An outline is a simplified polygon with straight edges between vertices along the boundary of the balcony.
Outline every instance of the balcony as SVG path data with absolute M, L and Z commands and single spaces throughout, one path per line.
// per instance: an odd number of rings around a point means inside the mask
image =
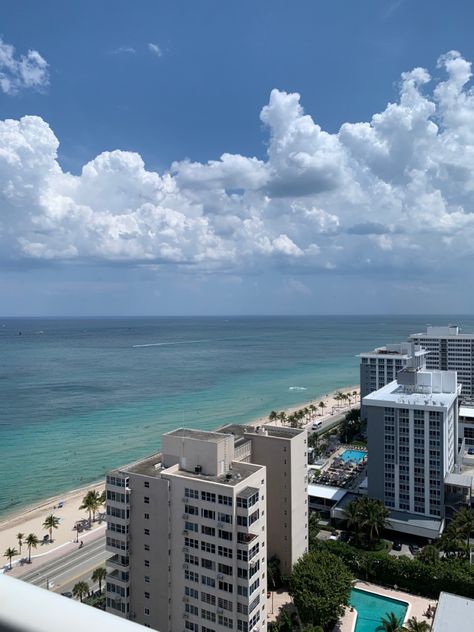
M 258 535 L 254 533 L 249 532 L 247 533 L 242 532 L 238 532 L 237 537 L 237 541 L 239 545 L 246 545 L 248 546 L 252 544 L 258 537 Z
M 106 560 L 106 566 L 111 568 L 116 569 L 119 571 L 126 571 L 130 568 L 128 563 L 124 563 L 123 564 L 122 559 L 123 556 L 116 554 Z
M 128 573 L 128 571 L 124 572 L 124 571 L 115 570 L 112 572 L 107 574 L 107 580 L 125 587 L 128 587 L 130 583 L 130 579 Z

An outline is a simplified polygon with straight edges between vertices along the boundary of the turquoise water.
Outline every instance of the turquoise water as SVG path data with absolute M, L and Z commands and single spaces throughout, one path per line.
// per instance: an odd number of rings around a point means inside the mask
M 397 618 L 403 622 L 408 608 L 408 603 L 404 602 L 358 589 L 351 590 L 350 604 L 357 612 L 356 626 L 354 632 L 375 632 L 380 625 L 382 617 L 386 617 L 392 611 Z
M 366 455 L 365 451 L 347 449 L 339 457 L 345 462 L 351 461 L 357 463 L 362 461 Z
M 0 515 L 14 511 L 30 503 L 86 484 L 103 476 L 107 470 L 158 450 L 164 432 L 181 425 L 209 430 L 225 422 L 244 422 L 269 412 L 316 399 L 329 391 L 358 383 L 358 353 L 388 342 L 404 340 L 410 332 L 423 330 L 425 323 L 444 324 L 454 320 L 440 317 L 339 317 L 262 317 L 204 318 L 0 319 Z M 459 324 L 474 330 L 474 319 L 458 318 Z

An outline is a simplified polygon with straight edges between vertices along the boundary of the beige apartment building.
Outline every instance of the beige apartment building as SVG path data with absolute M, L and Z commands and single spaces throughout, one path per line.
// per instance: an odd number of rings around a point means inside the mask
M 162 452 L 110 473 L 107 477 L 107 520 L 106 545 L 109 553 L 106 598 L 107 610 L 162 632 L 266 632 L 266 556 L 277 554 L 282 561 L 283 573 L 307 548 L 306 447 L 306 432 L 275 428 L 264 432 L 233 426 L 214 432 L 179 429 L 163 435 Z

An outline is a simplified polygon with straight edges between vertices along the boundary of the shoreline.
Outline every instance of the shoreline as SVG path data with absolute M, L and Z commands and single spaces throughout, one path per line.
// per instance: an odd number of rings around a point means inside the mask
M 0 548 L 17 547 L 16 533 L 20 531 L 27 535 L 35 532 L 41 541 L 40 533 L 47 531 L 42 527 L 42 523 L 47 514 L 53 513 L 62 519 L 59 529 L 53 533 L 54 543 L 60 546 L 67 542 L 73 542 L 77 533 L 72 528 L 77 521 L 87 517 L 87 511 L 79 509 L 83 496 L 90 490 L 94 489 L 101 493 L 105 487 L 105 477 L 80 487 L 41 500 L 12 513 L 0 517 Z M 285 414 L 289 415 L 312 404 L 317 406 L 317 411 L 302 426 L 307 427 L 313 423 L 314 418 L 323 418 L 337 414 L 358 404 L 358 398 L 349 406 L 340 406 L 334 397 L 338 392 L 352 393 L 355 391 L 359 392 L 359 385 L 339 388 L 324 395 L 284 409 Z M 268 415 L 259 417 L 249 421 L 240 423 L 242 425 L 255 426 L 269 424 L 278 426 L 282 424 L 280 420 L 269 421 L 269 411 Z M 32 559 L 37 556 L 42 546 L 32 550 Z M 13 557 L 13 563 L 26 556 L 23 550 L 21 555 Z M 321 401 L 325 403 L 325 408 L 320 410 L 319 405 Z M 64 503 L 62 508 L 57 507 L 60 500 Z M 122 467 L 127 464 L 123 464 L 116 467 Z M 320 414 L 323 410 L 328 412 Z M 336 406 L 338 410 L 334 413 Z

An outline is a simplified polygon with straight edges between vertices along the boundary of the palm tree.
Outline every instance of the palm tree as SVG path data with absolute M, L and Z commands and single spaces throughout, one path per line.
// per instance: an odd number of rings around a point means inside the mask
M 9 561 L 9 568 L 11 571 L 12 567 L 12 557 L 18 555 L 18 551 L 13 547 L 8 547 L 4 554 L 4 557 L 7 557 Z
M 321 410 L 321 415 L 323 414 L 325 407 L 326 409 L 326 403 L 325 405 L 324 401 L 320 401 L 318 406 Z
M 278 413 L 276 411 L 272 410 L 269 415 L 269 421 L 275 421 L 277 418 L 278 417 Z
M 38 538 L 35 534 L 31 533 L 26 537 L 25 542 L 26 546 L 27 544 L 28 550 L 28 563 L 31 563 L 31 550 L 32 546 L 35 550 L 39 542 Z
M 414 617 L 412 617 L 406 622 L 406 627 L 402 628 L 408 632 L 429 632 L 431 626 L 425 621 L 418 620 Z
M 80 599 L 81 603 L 82 603 L 84 597 L 88 594 L 90 589 L 88 583 L 83 581 L 80 581 L 73 586 L 72 591 L 73 596 Z
M 106 579 L 107 572 L 105 567 L 99 567 L 94 570 L 92 574 L 91 579 L 93 583 L 98 582 L 99 584 L 99 590 L 100 594 L 102 592 L 101 587 L 102 581 Z
M 344 510 L 346 517 L 348 530 L 353 532 L 358 530 L 360 522 L 360 511 L 359 502 L 352 500 L 347 506 Z
M 99 493 L 94 490 L 90 490 L 83 498 L 82 503 L 79 509 L 86 509 L 89 514 L 89 527 L 91 527 L 93 519 L 95 521 L 95 513 L 101 505 L 101 497 Z
M 19 547 L 19 553 L 21 556 L 21 552 L 24 536 L 24 534 L 22 533 L 18 533 L 16 537 L 18 541 Z
M 387 525 L 387 519 L 389 512 L 387 508 L 380 501 L 373 499 L 365 498 L 358 501 L 360 507 L 359 512 L 360 517 L 359 524 L 360 528 L 365 532 L 370 549 L 379 541 L 381 532 Z
M 376 629 L 377 631 L 386 632 L 403 632 L 403 621 L 397 618 L 393 612 L 389 612 L 386 616 L 381 618 L 381 623 Z
M 287 420 L 287 416 L 285 412 L 283 411 L 279 413 L 278 416 L 282 424 L 283 426 L 286 420 Z
M 49 538 L 52 543 L 52 537 L 52 533 L 53 529 L 57 529 L 59 525 L 60 521 L 60 519 L 52 514 L 48 515 L 42 525 L 44 528 L 49 530 Z
M 465 542 L 467 553 L 469 550 L 470 533 L 474 530 L 474 511 L 466 506 L 462 506 L 457 512 L 454 518 L 453 522 L 457 533 L 465 537 Z

